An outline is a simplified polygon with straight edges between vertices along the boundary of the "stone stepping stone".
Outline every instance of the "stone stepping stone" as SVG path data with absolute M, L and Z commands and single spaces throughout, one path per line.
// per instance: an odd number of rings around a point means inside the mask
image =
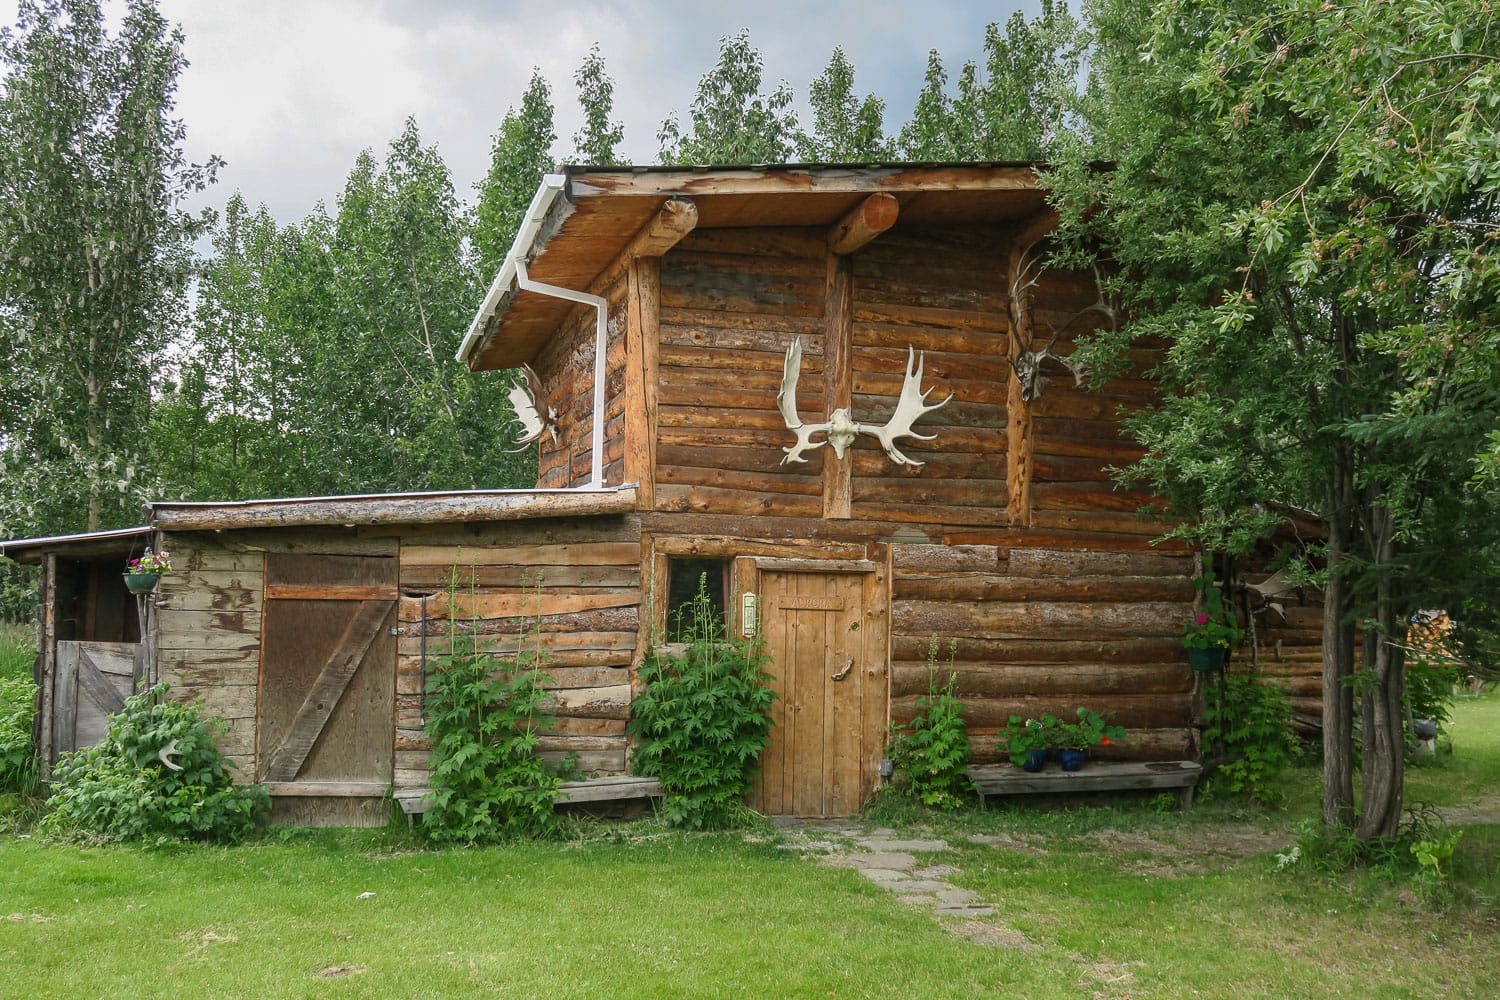
M 859 868 L 860 873 L 870 880 L 880 884 L 895 882 L 911 881 L 911 874 L 905 870 L 878 868 Z
M 880 886 L 890 891 L 903 894 L 924 893 L 937 893 L 950 888 L 946 883 L 930 880 L 917 880 L 910 879 L 899 881 L 883 881 L 877 882 Z
M 951 888 L 937 892 L 937 898 L 941 903 L 952 906 L 974 903 L 981 898 L 973 890 L 960 888 Z
M 968 905 L 946 905 L 937 907 L 935 912 L 940 915 L 962 917 L 971 917 L 992 915 L 994 911 L 992 906 L 985 904 L 970 904 Z
M 915 864 L 915 858 L 912 854 L 901 852 L 865 852 L 835 855 L 829 858 L 825 863 L 831 866 L 864 869 L 871 868 L 899 870 L 903 872 L 912 868 Z
M 913 875 L 923 878 L 940 878 L 955 874 L 959 871 L 956 867 L 948 865 L 934 865 L 914 870 Z
M 949 850 L 946 841 L 938 839 L 885 839 L 873 838 L 860 838 L 855 841 L 857 845 L 867 851 L 876 852 L 937 852 Z

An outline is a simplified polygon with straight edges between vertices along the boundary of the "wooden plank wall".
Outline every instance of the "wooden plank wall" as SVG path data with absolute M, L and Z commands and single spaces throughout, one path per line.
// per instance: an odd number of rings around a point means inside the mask
M 449 648 L 451 628 L 447 617 L 451 591 L 460 616 L 477 616 L 480 648 L 513 658 L 520 648 L 540 648 L 557 718 L 556 726 L 542 739 L 543 756 L 555 761 L 574 751 L 579 767 L 587 773 L 626 773 L 626 722 L 631 696 L 630 669 L 636 653 L 641 599 L 639 517 L 531 521 L 429 530 L 402 539 L 400 625 L 397 677 L 396 789 L 426 786 L 431 745 L 423 731 L 423 679 L 435 666 L 433 658 Z
M 977 763 L 997 761 L 996 734 L 1010 716 L 1071 718 L 1078 706 L 1114 714 L 1132 737 L 1126 746 L 1113 749 L 1107 756 L 1134 759 L 1172 759 L 1194 755 L 1193 700 L 1195 679 L 1179 639 L 1193 598 L 1190 557 L 1144 552 L 1028 548 L 1019 539 L 1015 546 L 893 544 L 891 721 L 903 725 L 916 715 L 915 699 L 929 689 L 928 645 L 936 636 L 939 676 L 955 671 Z
M 855 518 L 979 525 L 1006 524 L 1006 402 L 1010 368 L 1006 297 L 1009 238 L 997 229 L 944 228 L 931 230 L 894 230 L 864 248 L 853 258 L 852 407 L 856 421 L 880 425 L 888 420 L 902 391 L 909 346 L 925 353 L 923 388 L 935 387 L 927 402 L 935 403 L 952 391 L 954 398 L 946 407 L 922 417 L 915 427 L 921 434 L 938 434 L 936 441 L 898 440 L 900 450 L 924 466 L 899 466 L 888 460 L 876 439 L 861 434 L 852 453 L 852 513 Z
M 205 714 L 223 717 L 231 729 L 217 740 L 220 750 L 237 765 L 236 781 L 254 780 L 256 714 L 264 576 L 264 551 L 227 547 L 212 535 L 171 534 L 162 536 L 161 547 L 172 554 L 174 571 L 164 576 L 159 586 L 157 669 L 161 680 L 170 684 L 172 698 L 185 701 L 202 698 Z
M 567 322 L 538 357 L 534 367 L 548 391 L 548 403 L 558 412 L 558 442 L 544 434 L 538 472 L 538 488 L 563 488 L 586 484 L 591 474 L 592 451 L 595 333 L 596 313 L 592 307 L 579 307 L 571 312 Z M 604 481 L 608 486 L 623 484 L 625 377 L 626 274 L 622 269 L 600 294 L 608 301 L 605 398 Z
M 805 230 L 725 229 L 693 232 L 661 260 L 656 510 L 735 514 L 772 514 L 791 517 L 821 517 L 823 448 L 810 454 L 807 463 L 782 467 L 783 448 L 793 443 L 776 405 L 786 350 L 794 338 L 803 338 L 803 366 L 798 388 L 798 409 L 808 423 L 823 420 L 822 346 L 827 263 L 823 233 Z

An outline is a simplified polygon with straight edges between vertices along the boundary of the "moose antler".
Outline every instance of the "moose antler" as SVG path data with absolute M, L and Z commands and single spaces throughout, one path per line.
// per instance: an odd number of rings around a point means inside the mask
M 557 441 L 556 421 L 558 416 L 555 409 L 548 406 L 544 416 L 542 406 L 546 398 L 544 387 L 534 370 L 524 363 L 521 368 L 528 385 L 517 384 L 510 389 L 507 396 L 516 418 L 522 425 L 521 432 L 514 442 L 517 446 L 510 453 L 520 452 L 546 432 L 550 432 L 553 442 Z
M 1058 326 L 1048 322 L 1052 337 L 1040 351 L 1031 350 L 1028 335 L 1032 329 L 1030 298 L 1038 284 L 1044 268 L 1043 260 L 1033 252 L 1042 240 L 1038 239 L 1013 252 L 1009 299 L 1010 333 L 1014 349 L 1011 363 L 1021 387 L 1021 400 L 1029 401 L 1041 392 L 1049 380 L 1040 373 L 1047 358 L 1056 361 L 1073 375 L 1075 386 L 1082 386 L 1087 378 L 1086 367 L 1058 354 L 1053 350 L 1061 334 L 1086 315 L 1096 312 L 1108 317 L 1112 329 L 1117 318 L 1115 309 L 1105 296 L 1098 266 L 1094 266 L 1095 284 L 1099 292 L 1097 300 L 1073 313 Z
M 940 402 L 929 405 L 924 402 L 933 389 L 921 389 L 925 354 L 917 354 L 909 344 L 906 374 L 895 412 L 884 426 L 854 422 L 849 409 L 840 407 L 831 412 L 827 422 L 807 424 L 802 421 L 796 407 L 796 388 L 801 372 L 802 346 L 798 336 L 789 347 L 784 363 L 784 375 L 776 401 L 788 429 L 796 434 L 797 440 L 791 447 L 782 448 L 785 454 L 781 464 L 806 461 L 802 454 L 829 443 L 840 460 L 859 432 L 870 434 L 879 439 L 887 456 L 898 464 L 917 466 L 926 464 L 906 457 L 894 444 L 895 437 L 910 437 L 920 440 L 933 440 L 937 435 L 921 435 L 911 429 L 917 419 L 947 404 L 953 398 L 951 393 Z M 813 442 L 810 438 L 817 433 L 826 433 L 825 441 Z
M 909 437 L 923 441 L 936 439 L 937 434 L 923 435 L 912 430 L 913 423 L 924 415 L 948 404 L 954 398 L 952 393 L 937 403 L 929 405 L 924 402 L 933 389 L 921 390 L 925 354 L 916 354 L 909 344 L 906 372 L 896 409 L 885 425 L 877 426 L 855 424 L 857 430 L 874 435 L 880 442 L 887 456 L 896 464 L 920 466 L 926 463 L 908 458 L 894 446 L 894 438 Z

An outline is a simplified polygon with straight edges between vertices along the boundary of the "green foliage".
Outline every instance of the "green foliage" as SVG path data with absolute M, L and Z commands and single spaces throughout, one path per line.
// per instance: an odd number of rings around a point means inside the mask
M 619 165 L 615 150 L 624 137 L 624 126 L 609 119 L 613 109 L 614 81 L 605 71 L 604 61 L 595 42 L 574 76 L 584 120 L 583 125 L 573 136 L 576 162 L 594 165 Z
M 1454 887 L 1452 881 L 1452 859 L 1457 845 L 1463 834 L 1464 830 L 1457 830 L 1444 837 L 1432 840 L 1418 840 L 1409 844 L 1409 850 L 1420 866 L 1416 879 L 1419 891 L 1428 905 L 1439 905 L 1453 898 Z
M 822 74 L 810 84 L 809 97 L 814 127 L 811 134 L 798 130 L 796 141 L 798 158 L 804 162 L 817 163 L 875 162 L 888 158 L 892 150 L 883 129 L 884 101 L 872 94 L 860 99 L 854 92 L 854 69 L 841 48 L 835 48 L 829 63 Z
M 927 807 L 950 810 L 962 807 L 973 789 L 966 772 L 972 755 L 961 705 L 955 696 L 956 674 L 950 672 L 942 687 L 937 687 L 935 650 L 930 650 L 929 666 L 935 668 L 930 674 L 929 692 L 916 700 L 917 714 L 906 727 L 891 726 L 888 752 L 897 772 L 905 776 L 911 794 Z
M 752 47 L 747 29 L 721 39 L 718 64 L 699 81 L 689 115 L 691 127 L 685 135 L 675 113 L 664 121 L 657 135 L 662 164 L 752 164 L 785 162 L 790 158 L 796 136 L 796 118 L 791 108 L 793 93 L 784 82 L 768 95 L 760 95 L 764 60 L 759 51 Z
M 1460 662 L 1440 655 L 1430 655 L 1419 652 L 1410 654 L 1406 662 L 1406 700 L 1413 718 L 1432 720 L 1441 727 L 1448 722 L 1454 698 L 1453 687 L 1460 683 Z
M 662 816 L 671 825 L 700 831 L 730 827 L 745 819 L 744 797 L 751 791 L 771 725 L 769 711 L 774 695 L 767 685 L 766 654 L 757 641 L 723 638 L 723 629 L 713 611 L 704 580 L 686 614 L 686 642 L 679 653 L 660 646 L 650 649 L 640 673 L 645 689 L 633 702 L 629 731 L 639 744 L 631 761 L 638 774 L 659 777 L 663 791 Z
M 534 70 L 519 107 L 507 111 L 492 141 L 491 162 L 487 175 L 479 184 L 472 238 L 478 257 L 479 272 L 486 283 L 498 272 L 544 175 L 554 167 L 551 150 L 556 138 L 550 86 L 538 70 Z
M 1126 737 L 1126 730 L 1122 727 L 1111 723 L 1112 713 L 1099 714 L 1080 706 L 1076 711 L 1076 722 L 1059 723 L 1056 744 L 1059 749 L 1086 750 L 1094 746 L 1123 743 Z
M 1231 649 L 1237 647 L 1243 638 L 1243 632 L 1239 627 L 1232 611 L 1224 605 L 1220 589 L 1215 585 L 1211 574 L 1206 573 L 1193 579 L 1194 586 L 1200 597 L 1199 609 L 1185 626 L 1182 641 L 1184 647 L 1192 649 Z
M 1013 765 L 1020 766 L 1026 758 L 1028 751 L 1057 749 L 1061 722 L 1052 714 L 1045 714 L 1039 719 L 1023 719 L 1018 715 L 1010 716 L 1006 726 L 999 731 L 998 750 L 1009 757 Z
M 5 676 L 0 673 L 0 792 L 14 792 L 29 796 L 36 791 L 38 781 L 36 753 L 33 737 L 36 686 L 30 676 Z
M 11 623 L 28 623 L 35 621 L 38 604 L 38 567 L 20 565 L 7 559 L 0 559 L 0 625 Z
M 217 159 L 200 168 L 184 161 L 184 126 L 172 117 L 177 77 L 184 65 L 182 38 L 147 0 L 130 0 L 113 35 L 98 0 L 27 0 L 19 4 L 15 28 L 0 29 L 0 340 L 7 353 L 0 377 L 0 536 L 98 528 L 131 521 L 151 483 L 141 459 L 152 372 L 182 313 L 191 249 L 202 222 L 179 210 L 184 198 L 211 182 Z
M 230 772 L 234 766 L 217 749 L 213 733 L 228 731 L 222 720 L 204 720 L 198 707 L 168 701 L 166 684 L 127 698 L 121 711 L 111 718 L 105 738 L 93 746 L 62 754 L 52 771 L 53 788 L 42 829 L 71 839 L 111 841 L 144 840 L 163 842 L 175 839 L 237 841 L 253 831 L 269 812 L 269 795 L 263 786 L 234 784 Z M 170 758 L 181 770 L 170 769 L 159 754 L 175 744 L 176 755 Z
M 1204 713 L 1207 724 L 1203 734 L 1204 742 L 1221 761 L 1213 770 L 1210 786 L 1212 793 L 1242 794 L 1267 804 L 1276 804 L 1281 796 L 1276 783 L 1278 776 L 1295 762 L 1297 746 L 1291 725 L 1291 708 L 1284 692 L 1273 683 L 1264 682 L 1252 673 L 1225 670 L 1207 700 Z
M 510 660 L 481 650 L 477 620 L 464 621 L 458 615 L 456 587 L 450 592 L 450 633 L 448 650 L 430 658 L 425 702 L 426 730 L 433 743 L 431 763 L 432 802 L 423 818 L 423 829 L 435 842 L 468 844 L 555 836 L 561 829 L 554 805 L 559 777 L 547 769 L 538 751 L 539 735 L 555 721 L 545 710 L 539 650 L 524 647 Z

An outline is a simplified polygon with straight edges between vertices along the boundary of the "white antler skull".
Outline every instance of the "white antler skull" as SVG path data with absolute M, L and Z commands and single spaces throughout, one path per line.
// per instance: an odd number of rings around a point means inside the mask
M 544 433 L 550 433 L 553 441 L 557 441 L 556 423 L 558 415 L 555 409 L 549 406 L 543 410 L 546 398 L 544 387 L 534 370 L 524 363 L 521 368 L 526 380 L 526 386 L 518 384 L 509 389 L 508 398 L 516 418 L 522 425 L 521 432 L 514 442 L 516 446 L 511 453 L 522 451 Z

